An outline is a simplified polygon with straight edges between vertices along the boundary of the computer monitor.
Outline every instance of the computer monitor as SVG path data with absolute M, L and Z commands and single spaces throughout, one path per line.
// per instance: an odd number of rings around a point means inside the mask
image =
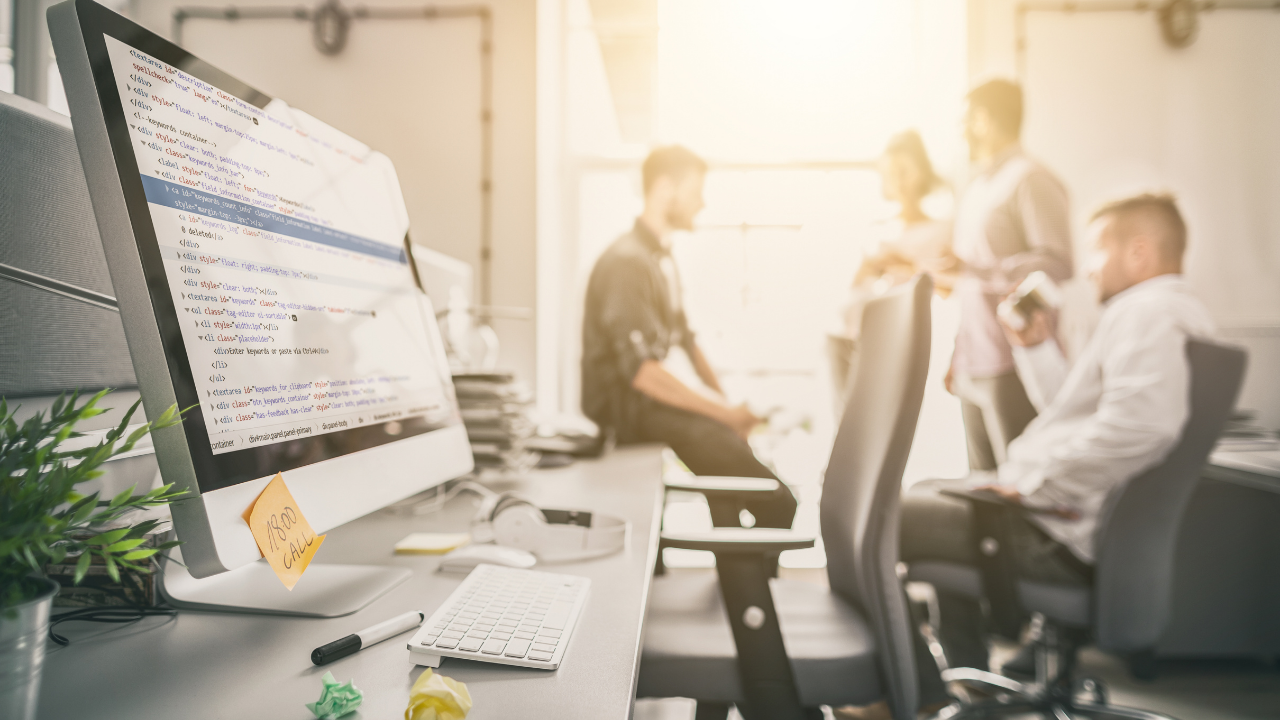
M 182 425 L 155 433 L 156 456 L 164 479 L 191 494 L 171 508 L 190 576 L 204 578 L 256 562 L 262 556 L 242 515 L 278 471 L 316 532 L 325 531 L 471 470 L 473 462 L 429 300 L 415 282 L 407 237 L 408 216 L 394 168 L 387 156 L 210 65 L 157 35 L 88 0 L 69 0 L 49 10 L 49 22 L 78 146 L 142 398 L 151 418 L 173 403 L 191 409 Z

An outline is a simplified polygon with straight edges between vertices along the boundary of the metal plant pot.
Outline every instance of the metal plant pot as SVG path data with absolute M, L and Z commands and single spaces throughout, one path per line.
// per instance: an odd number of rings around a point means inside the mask
M 7 611 L 0 609 L 0 717 L 9 720 L 34 720 L 36 716 L 42 668 L 52 600 L 59 590 L 59 584 L 41 578 L 40 583 L 44 586 L 38 596 Z

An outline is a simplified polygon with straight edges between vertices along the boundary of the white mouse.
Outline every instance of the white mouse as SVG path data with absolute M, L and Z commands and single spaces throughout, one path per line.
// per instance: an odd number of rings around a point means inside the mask
M 534 554 L 519 549 L 489 544 L 478 544 L 462 547 L 444 555 L 439 566 L 440 570 L 450 572 L 469 572 L 477 565 L 483 563 L 516 568 L 531 568 L 537 563 Z

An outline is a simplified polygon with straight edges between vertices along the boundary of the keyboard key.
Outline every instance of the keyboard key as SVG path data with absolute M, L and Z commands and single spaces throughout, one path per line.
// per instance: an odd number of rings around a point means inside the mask
M 452 639 L 458 639 L 462 638 L 465 634 L 461 631 L 451 630 L 447 630 L 441 633 L 441 637 Z
M 432 636 L 427 636 L 422 639 L 419 643 L 423 647 L 429 646 L 433 643 L 438 639 L 438 635 L 430 635 Z
M 460 623 L 456 622 L 450 624 L 447 629 L 453 631 L 462 631 L 464 632 L 471 627 L 471 623 Z
M 568 623 L 569 616 L 572 609 L 572 604 L 557 602 L 552 607 L 544 618 L 542 623 L 543 627 L 559 630 L 565 629 Z
M 561 638 L 561 631 L 552 629 L 545 629 L 537 634 L 553 638 Z
M 480 630 L 472 629 L 467 632 L 466 637 L 477 638 L 482 640 L 488 636 L 487 632 Z
M 553 657 L 552 653 L 545 652 L 541 652 L 534 650 L 530 650 L 527 655 L 528 659 L 539 661 L 550 661 Z
M 441 649 L 452 649 L 457 646 L 458 640 L 449 638 L 442 637 L 435 643 L 435 647 Z
M 475 652 L 480 650 L 484 643 L 483 639 L 469 637 L 459 642 L 458 649 L 471 652 Z
M 472 628 L 488 631 L 492 630 L 494 627 L 494 625 L 487 623 L 478 623 L 473 624 Z
M 522 632 L 518 631 L 514 633 L 514 637 L 518 639 L 527 640 L 533 640 L 535 637 L 535 633 L 529 632 Z
M 481 652 L 485 654 L 497 655 L 502 653 L 506 644 L 504 641 L 494 640 L 488 640 L 482 645 Z
M 555 649 L 554 644 L 547 644 L 539 642 L 535 642 L 532 646 L 533 649 L 537 651 L 549 653 L 553 653 Z
M 511 639 L 512 634 L 507 632 L 501 632 L 496 630 L 489 635 L 490 638 L 506 641 Z
M 515 640 L 508 643 L 504 653 L 506 656 L 518 658 L 524 657 L 529 648 L 529 642 L 524 640 Z

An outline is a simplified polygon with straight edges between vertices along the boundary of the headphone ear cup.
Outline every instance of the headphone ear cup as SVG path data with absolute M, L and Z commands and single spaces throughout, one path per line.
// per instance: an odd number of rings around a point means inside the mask
M 500 514 L 505 510 L 512 507 L 522 505 L 528 505 L 533 506 L 528 501 L 513 493 L 508 492 L 500 494 L 495 501 L 487 519 L 491 522 L 495 521 Z
M 501 505 L 495 509 L 493 524 L 493 534 L 497 545 L 522 549 L 536 554 L 542 549 L 548 527 L 545 516 L 542 511 L 526 501 L 516 499 Z

